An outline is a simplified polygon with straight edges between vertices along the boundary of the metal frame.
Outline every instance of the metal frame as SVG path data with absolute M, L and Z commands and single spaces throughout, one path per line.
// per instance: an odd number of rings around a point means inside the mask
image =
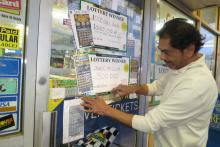
M 151 55 L 152 43 L 153 39 L 154 39 L 152 35 L 155 31 L 156 30 L 155 26 L 156 14 L 156 8 L 157 2 L 154 0 L 145 0 L 144 11 L 143 27 L 142 46 L 142 53 L 141 64 L 140 79 L 139 83 L 142 84 L 146 84 L 144 83 L 150 82 L 150 77 L 151 59 Z M 140 115 L 144 115 L 147 111 L 148 100 L 146 96 L 140 96 L 139 105 L 139 113 Z M 137 145 L 135 146 L 142 147 L 146 147 L 147 143 L 147 133 L 145 133 L 138 131 L 137 136 Z
M 37 66 L 36 85 L 36 92 L 35 113 L 35 127 L 34 146 L 37 147 L 47 147 L 49 140 L 50 142 L 50 136 L 47 134 L 49 133 L 42 129 L 45 128 L 50 128 L 50 124 L 46 123 L 47 124 L 42 124 L 45 122 L 43 118 L 43 113 L 48 111 L 47 110 L 48 106 L 47 107 L 48 102 L 49 86 L 49 76 L 50 62 L 51 40 L 51 32 L 52 10 L 52 2 L 54 1 L 48 0 L 41 0 L 40 6 L 39 21 L 39 25 L 38 46 Z
M 218 35 L 217 38 L 217 49 L 216 53 L 217 51 L 216 60 L 216 80 L 218 88 L 219 93 L 220 91 L 220 35 Z M 218 9 L 218 19 L 217 26 L 218 24 L 217 29 L 219 32 L 220 30 L 220 6 Z

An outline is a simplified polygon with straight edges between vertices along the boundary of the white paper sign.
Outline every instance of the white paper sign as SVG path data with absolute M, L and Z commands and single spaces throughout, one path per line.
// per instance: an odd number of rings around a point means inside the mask
M 157 64 L 155 64 L 155 79 L 158 79 L 169 72 L 169 68 L 165 66 Z
M 92 78 L 93 86 L 93 92 L 91 93 L 98 93 L 111 91 L 113 88 L 120 84 L 123 84 L 128 85 L 129 77 L 129 58 L 125 57 L 117 58 L 109 57 L 105 57 L 93 55 L 89 55 L 90 65 Z
M 127 17 L 116 12 L 112 12 L 98 7 L 94 4 L 89 3 L 84 1 L 81 1 L 81 10 L 84 11 L 88 11 L 90 15 L 91 26 L 94 46 L 98 46 L 111 48 L 123 51 L 126 51 L 127 33 L 127 28 L 128 24 L 127 21 Z
M 74 141 L 80 139 L 84 137 L 84 112 L 82 107 L 80 104 L 82 103 L 81 99 L 75 99 L 71 100 L 66 100 L 64 101 L 63 112 L 63 143 L 66 143 Z

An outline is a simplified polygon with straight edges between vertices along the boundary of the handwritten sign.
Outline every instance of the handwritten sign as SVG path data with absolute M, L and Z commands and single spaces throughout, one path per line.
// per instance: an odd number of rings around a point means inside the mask
M 127 33 L 127 25 L 128 25 L 126 16 L 118 13 L 119 12 L 115 12 L 103 9 L 94 4 L 83 1 L 81 1 L 81 10 L 86 11 L 88 11 L 91 15 L 91 19 L 90 17 L 91 22 L 92 32 L 94 45 L 113 48 L 123 51 L 126 51 Z
M 93 93 L 98 93 L 111 91 L 113 88 L 120 84 L 123 84 L 128 85 L 129 77 L 129 58 L 125 57 L 118 58 L 110 57 L 105 57 L 93 55 L 89 55 L 90 65 L 92 78 L 93 86 Z
M 127 27 L 128 25 L 126 16 L 113 11 L 106 10 L 97 6 L 97 5 L 93 4 L 83 1 L 81 1 L 81 11 L 70 11 L 70 17 L 74 34 L 76 41 L 77 48 L 81 48 L 87 46 L 91 46 L 116 50 L 122 51 L 126 51 L 127 41 Z

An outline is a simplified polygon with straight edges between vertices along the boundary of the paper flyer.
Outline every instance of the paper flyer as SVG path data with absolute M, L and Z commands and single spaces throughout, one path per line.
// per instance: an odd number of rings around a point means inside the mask
M 84 137 L 84 112 L 83 108 L 80 104 L 82 103 L 81 99 L 74 99 L 72 100 L 66 100 L 64 101 L 63 118 L 63 144 L 65 143 L 72 142 L 72 141 L 80 139 Z
M 78 11 L 70 11 L 70 18 L 72 23 L 72 27 L 74 35 L 76 42 L 77 48 L 80 49 L 78 48 L 88 47 L 93 45 L 93 39 L 91 27 L 90 17 L 88 12 Z
M 126 51 L 127 39 L 127 31 L 128 23 L 127 16 L 124 15 L 112 10 L 112 11 L 103 8 L 91 3 L 82 0 L 81 3 L 81 11 L 85 11 L 89 12 L 90 16 L 91 25 L 93 40 L 94 46 L 103 47 L 107 47 L 105 48 L 110 49 L 122 51 Z
M 26 5 L 26 1 L 28 0 L 1 0 L 0 3 L 0 20 L 8 21 L 16 24 L 16 23 L 20 24 L 24 24 L 25 22 Z
M 103 56 L 89 55 L 89 56 L 91 71 L 93 86 L 93 94 L 98 93 L 104 92 L 108 92 L 112 90 L 112 89 L 120 84 L 123 84 L 128 85 L 129 79 L 129 58 L 127 57 L 107 57 Z
M 69 11 L 69 15 L 71 20 L 71 23 L 76 44 L 78 49 L 85 47 L 89 47 L 91 46 L 95 47 L 108 49 L 113 50 L 126 51 L 127 41 L 127 33 L 128 23 L 127 16 L 120 14 L 117 12 L 112 11 L 102 8 L 97 5 L 83 1 L 81 1 L 81 10 L 79 11 Z
M 75 63 L 77 79 L 78 87 L 78 94 L 91 94 L 91 91 L 93 87 L 92 79 L 91 74 L 91 70 L 90 66 L 89 59 L 88 55 L 77 55 L 75 58 Z
M 18 49 L 19 49 L 20 45 L 20 31 L 19 29 L 11 28 L 5 26 L 1 26 L 0 24 L 0 48 Z

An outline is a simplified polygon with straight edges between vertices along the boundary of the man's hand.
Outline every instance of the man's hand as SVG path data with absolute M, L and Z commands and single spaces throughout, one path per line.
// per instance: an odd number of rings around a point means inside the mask
M 96 98 L 92 98 L 86 97 L 81 98 L 82 101 L 83 99 L 84 103 L 80 104 L 86 108 L 89 108 L 84 110 L 87 112 L 94 113 L 100 115 L 106 115 L 110 106 L 106 104 L 104 100 L 100 96 L 96 95 Z
M 135 88 L 131 86 L 125 85 L 120 85 L 122 84 L 118 85 L 117 87 L 113 88 L 112 92 L 115 96 L 116 97 L 121 97 L 129 95 L 131 93 L 135 92 Z

